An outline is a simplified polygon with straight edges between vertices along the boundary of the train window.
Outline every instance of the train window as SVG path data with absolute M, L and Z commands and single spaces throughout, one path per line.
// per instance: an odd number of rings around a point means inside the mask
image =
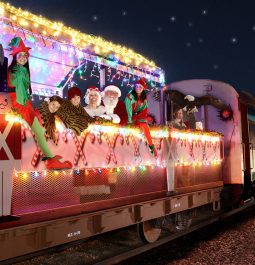
M 198 114 L 193 112 L 193 111 L 190 112 L 185 109 L 186 108 L 181 108 L 176 102 L 172 101 L 169 101 L 171 102 L 166 101 L 165 109 L 166 113 L 165 114 L 166 124 L 168 125 L 172 124 L 174 128 L 181 129 L 186 129 L 184 128 L 191 129 L 196 129 L 196 117 Z

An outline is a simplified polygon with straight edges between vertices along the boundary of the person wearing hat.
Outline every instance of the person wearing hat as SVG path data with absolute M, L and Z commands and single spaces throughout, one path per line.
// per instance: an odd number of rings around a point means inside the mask
M 110 85 L 105 87 L 104 91 L 101 93 L 102 97 L 103 105 L 105 106 L 106 112 L 102 117 L 111 121 L 116 124 L 125 125 L 127 122 L 127 113 L 126 109 L 125 104 L 122 100 L 119 100 L 120 95 L 121 97 L 121 92 L 119 88 L 114 85 Z
M 81 104 L 81 99 L 82 95 L 81 90 L 77 87 L 71 87 L 68 91 L 67 98 L 68 96 L 68 100 L 64 100 L 58 112 L 58 115 L 64 124 L 66 128 L 72 129 L 77 135 L 79 135 L 87 128 L 89 124 L 95 122 L 95 119 L 91 117 L 90 116 L 84 109 Z
M 70 100 L 73 105 L 77 107 L 80 106 L 82 93 L 81 94 L 81 90 L 77 87 L 71 87 L 70 89 L 69 87 L 67 98 L 68 96 L 68 100 Z
M 58 155 L 54 156 L 49 148 L 44 134 L 44 130 L 39 121 L 37 115 L 37 113 L 33 107 L 30 100 L 30 96 L 32 92 L 30 80 L 30 73 L 28 60 L 30 47 L 26 47 L 23 41 L 20 37 L 14 37 L 9 44 L 12 51 L 13 60 L 8 68 L 8 90 L 11 101 L 13 107 L 22 117 L 29 125 L 34 133 L 36 137 L 37 142 L 41 150 L 45 156 L 43 159 L 45 162 L 47 169 L 55 169 L 53 170 L 73 168 L 71 162 L 67 161 L 61 162 L 60 160 L 62 157 Z
M 147 86 L 146 79 L 144 78 L 140 78 L 135 84 L 135 88 L 126 96 L 125 101 L 128 117 L 128 123 L 136 125 L 142 129 L 146 138 L 152 155 L 157 156 L 157 152 L 153 143 L 152 140 L 149 127 L 147 122 L 148 110 L 148 102 L 146 92 Z
M 85 103 L 88 105 L 83 109 L 92 117 L 99 117 L 105 113 L 105 107 L 101 105 L 101 94 L 98 88 L 94 86 L 92 86 L 87 89 L 84 99 L 85 97 Z

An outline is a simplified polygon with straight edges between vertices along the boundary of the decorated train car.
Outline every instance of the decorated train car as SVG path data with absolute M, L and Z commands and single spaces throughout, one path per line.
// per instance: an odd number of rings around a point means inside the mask
M 209 80 L 190 80 L 178 82 L 165 86 L 164 72 L 149 60 L 129 49 L 90 35 L 83 34 L 60 23 L 54 22 L 0 2 L 0 42 L 3 48 L 1 53 L 0 132 L 0 245 L 0 261 L 131 225 L 137 224 L 142 238 L 149 242 L 157 240 L 160 234 L 161 227 L 166 220 L 171 220 L 181 230 L 179 220 L 183 222 L 194 213 L 194 209 L 207 205 L 213 211 L 220 211 L 222 201 L 232 204 L 239 205 L 253 195 L 252 186 L 254 175 L 253 168 L 254 104 L 252 95 L 240 94 L 231 86 L 221 82 Z M 45 167 L 43 156 L 31 126 L 14 112 L 7 84 L 7 68 L 11 61 L 11 51 L 8 45 L 12 38 L 17 36 L 22 38 L 26 46 L 31 47 L 30 53 L 31 85 L 33 93 L 31 99 L 35 108 L 42 103 L 45 98 L 57 95 L 66 99 L 69 89 L 74 85 L 79 86 L 84 94 L 89 86 L 96 85 L 102 90 L 105 86 L 113 84 L 119 86 L 123 100 L 139 78 L 145 78 L 148 84 L 148 109 L 155 124 L 150 126 L 150 131 L 157 155 L 152 154 L 143 131 L 140 127 L 119 125 L 108 123 L 93 122 L 79 135 L 58 119 L 54 133 L 54 142 L 48 138 L 48 144 L 53 153 L 61 154 L 64 160 L 72 161 L 72 168 L 57 170 L 50 170 Z M 176 105 L 185 112 L 185 129 L 174 128 L 173 118 Z

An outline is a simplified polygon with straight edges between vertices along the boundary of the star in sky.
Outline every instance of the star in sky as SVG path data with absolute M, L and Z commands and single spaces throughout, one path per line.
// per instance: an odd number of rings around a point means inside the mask
M 232 37 L 231 42 L 235 44 L 236 42 L 237 44 L 237 38 L 236 37 Z
M 202 10 L 202 15 L 207 15 L 208 11 L 205 9 Z
M 254 90 L 255 77 L 253 73 L 254 65 L 253 60 L 246 60 L 254 54 L 255 36 L 254 1 L 231 1 L 231 7 L 227 1 L 206 0 L 186 1 L 184 6 L 182 1 L 172 0 L 169 12 L 168 1 L 158 0 L 157 5 L 148 3 L 144 6 L 144 1 L 129 1 L 133 8 L 128 9 L 125 1 L 119 1 L 117 6 L 115 1 L 102 1 L 102 7 L 99 14 L 93 6 L 82 0 L 76 0 L 77 10 L 70 15 L 70 1 L 62 1 L 61 10 L 59 6 L 59 0 L 48 0 L 40 1 L 28 0 L 24 1 L 16 0 L 7 0 L 13 5 L 38 14 L 42 11 L 45 17 L 63 21 L 66 26 L 72 26 L 82 32 L 89 34 L 102 35 L 102 37 L 138 51 L 146 58 L 153 60 L 158 65 L 162 67 L 166 74 L 166 83 L 175 80 L 180 80 L 195 76 L 221 79 L 234 85 L 238 88 Z M 145 24 L 140 26 L 135 19 L 138 11 Z M 234 67 L 236 62 L 247 71 L 241 71 Z M 146 34 L 141 34 L 146 22 L 146 29 Z M 198 63 L 196 59 L 202 56 L 204 60 Z M 126 33 L 124 40 L 121 31 Z M 177 56 L 172 56 L 173 52 Z
M 218 70 L 219 69 L 219 65 L 218 64 L 214 64 L 213 67 L 214 70 Z

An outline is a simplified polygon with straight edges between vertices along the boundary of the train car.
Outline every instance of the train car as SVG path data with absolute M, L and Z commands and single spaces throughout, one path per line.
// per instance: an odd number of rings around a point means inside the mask
M 127 226 L 137 224 L 140 236 L 149 243 L 158 239 L 162 226 L 169 221 L 179 230 L 188 225 L 195 210 L 202 206 L 208 206 L 211 211 L 219 211 L 223 205 L 238 206 L 253 196 L 252 183 L 254 179 L 253 163 L 254 121 L 252 95 L 241 95 L 231 86 L 225 83 L 211 80 L 190 80 L 178 82 L 165 86 L 163 70 L 147 59 L 131 50 L 90 35 L 86 35 L 60 24 L 0 2 L 0 40 L 5 55 L 1 68 L 0 119 L 0 245 L 0 261 L 6 260 L 26 254 Z M 66 159 L 72 160 L 74 167 L 69 170 L 46 170 L 33 133 L 27 123 L 11 113 L 11 102 L 7 93 L 6 78 L 9 55 L 8 43 L 15 36 L 20 36 L 31 49 L 30 55 L 31 75 L 34 105 L 38 105 L 43 98 L 56 94 L 65 97 L 70 86 L 77 82 L 84 92 L 90 83 L 103 87 L 108 84 L 117 84 L 121 89 L 124 98 L 137 79 L 144 76 L 150 84 L 149 109 L 159 124 L 150 127 L 154 143 L 158 152 L 158 157 L 152 156 L 143 134 L 139 129 L 107 124 L 103 125 L 92 124 L 78 137 L 73 131 L 60 126 L 56 132 L 57 144 L 49 141 L 51 149 L 62 155 Z M 198 110 L 192 117 L 202 126 L 198 128 L 180 130 L 169 127 L 174 101 L 183 102 L 183 107 L 190 107 L 193 101 L 185 100 L 186 95 L 192 95 Z M 206 95 L 207 101 L 199 102 Z

